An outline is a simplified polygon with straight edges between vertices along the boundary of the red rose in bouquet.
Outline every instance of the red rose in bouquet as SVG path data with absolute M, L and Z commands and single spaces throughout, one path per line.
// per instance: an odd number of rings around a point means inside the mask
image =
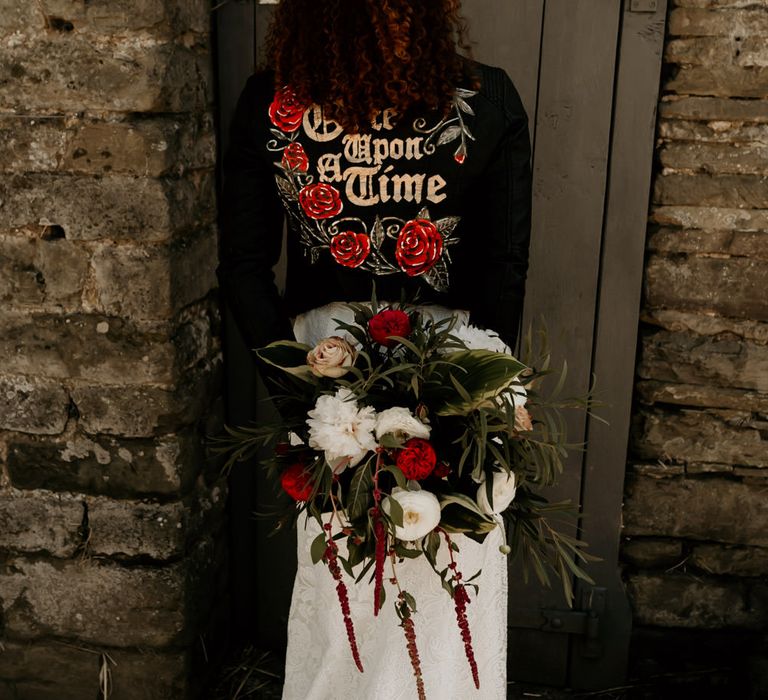
M 338 191 L 332 186 L 325 183 L 319 183 L 304 186 L 299 193 L 299 199 L 302 207 L 307 216 L 313 219 L 326 219 L 335 216 L 341 212 L 342 208 L 342 202 Z
M 365 260 L 370 252 L 370 240 L 367 234 L 348 231 L 333 236 L 330 243 L 330 250 L 333 257 L 337 263 L 343 266 L 353 268 L 359 267 Z
M 443 251 L 443 239 L 434 223 L 425 219 L 415 219 L 407 222 L 403 227 L 398 237 L 396 246 L 395 255 L 401 270 L 409 276 L 417 276 L 430 270 L 439 259 Z
M 290 86 L 285 86 L 276 92 L 272 102 L 269 107 L 269 116 L 272 123 L 279 129 L 288 133 L 296 131 L 301 125 L 306 107 L 298 98 L 293 90 Z
M 313 484 L 310 476 L 306 469 L 306 465 L 302 462 L 297 462 L 290 466 L 281 474 L 280 479 L 281 485 L 285 492 L 295 500 L 302 502 L 309 500 L 313 490 Z
M 420 480 L 427 478 L 433 471 L 436 465 L 436 453 L 429 441 L 419 438 L 412 438 L 407 441 L 399 452 L 396 461 L 397 466 L 403 473 L 407 479 Z
M 410 317 L 404 312 L 400 310 L 386 309 L 374 315 L 370 320 L 368 326 L 369 333 L 374 341 L 388 347 L 396 346 L 397 342 L 391 336 L 408 337 L 412 330 Z
M 295 170 L 301 172 L 307 172 L 309 165 L 309 160 L 303 147 L 300 143 L 293 141 L 284 148 L 281 163 L 284 168 L 288 170 Z

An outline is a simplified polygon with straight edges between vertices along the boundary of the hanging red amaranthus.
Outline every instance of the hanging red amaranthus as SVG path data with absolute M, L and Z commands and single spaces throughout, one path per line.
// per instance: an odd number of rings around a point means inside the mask
M 374 597 L 374 614 L 376 617 L 382 606 L 383 578 L 384 569 L 386 558 L 386 551 L 387 539 L 386 526 L 380 514 L 378 507 L 375 507 L 372 513 L 376 543 L 375 558 L 375 574 Z
M 387 548 L 387 528 L 380 511 L 381 492 L 379 488 L 378 479 L 383 452 L 380 447 L 377 451 L 376 465 L 373 480 L 373 490 L 374 506 L 371 511 L 375 540 L 374 599 L 374 616 L 377 616 L 382 606 L 383 577 Z
M 420 664 L 420 660 L 416 643 L 416 636 L 414 623 L 409 611 L 408 611 L 402 621 L 402 624 L 407 642 L 407 647 L 414 673 L 419 700 L 426 700 L 426 696 L 422 674 Z M 401 605 L 407 608 L 407 604 L 403 601 Z M 404 593 L 400 595 L 404 598 Z
M 407 648 L 415 679 L 419 700 L 426 700 L 426 696 L 416 639 L 415 626 L 413 620 L 413 615 L 416 611 L 415 602 L 412 596 L 400 588 L 395 566 L 396 556 L 394 549 L 389 552 L 392 569 L 392 576 L 390 581 L 399 591 L 397 600 L 395 604 L 396 611 L 401 621 L 407 643 Z
M 462 575 L 459 571 L 453 553 L 453 546 L 449 535 L 446 531 L 441 530 L 446 540 L 450 557 L 449 568 L 452 574 L 450 580 L 457 619 L 467 659 L 470 666 L 475 687 L 480 688 L 479 674 L 472 644 L 472 639 L 466 612 L 466 607 L 470 600 L 466 587 L 462 580 Z
M 336 582 L 336 589 L 342 612 L 352 655 L 359 672 L 363 672 L 363 668 L 359 653 L 353 622 L 351 618 L 351 614 L 347 589 L 342 577 L 341 570 L 338 561 L 338 548 L 331 535 L 331 523 L 325 525 L 327 543 L 325 552 L 323 558 Z

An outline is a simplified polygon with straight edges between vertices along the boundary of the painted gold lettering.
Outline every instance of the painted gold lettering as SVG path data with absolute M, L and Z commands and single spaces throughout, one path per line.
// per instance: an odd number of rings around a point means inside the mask
M 377 204 L 380 200 L 379 196 L 373 192 L 373 176 L 380 170 L 376 167 L 353 167 L 345 170 L 344 177 L 346 181 L 345 192 L 347 198 L 350 203 L 357 206 L 371 206 Z
M 439 203 L 446 199 L 447 194 L 438 192 L 443 189 L 447 183 L 442 176 L 436 174 L 429 177 L 427 181 L 427 200 L 433 203 Z
M 395 175 L 392 177 L 393 191 L 393 201 L 398 202 L 403 201 L 421 203 L 423 186 L 425 178 L 424 174 L 409 175 Z
M 329 182 L 341 182 L 343 178 L 340 161 L 341 159 L 341 154 L 324 154 L 319 158 L 317 167 L 320 181 Z
M 322 110 L 319 105 L 313 105 L 305 111 L 303 117 L 303 127 L 308 136 L 315 141 L 320 142 L 327 142 L 335 139 L 342 133 L 343 129 L 337 122 L 323 117 Z

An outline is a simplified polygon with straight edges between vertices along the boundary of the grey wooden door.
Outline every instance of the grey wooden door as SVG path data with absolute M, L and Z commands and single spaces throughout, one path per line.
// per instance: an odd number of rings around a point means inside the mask
M 576 606 L 568 611 L 559 590 L 542 590 L 537 584 L 524 585 L 517 565 L 510 564 L 509 648 L 510 680 L 583 688 L 608 687 L 624 679 L 631 618 L 617 565 L 623 481 L 627 444 L 657 100 L 667 0 L 463 0 L 477 59 L 505 68 L 519 89 L 529 116 L 533 148 L 534 202 L 531 259 L 524 325 L 544 317 L 556 360 L 568 357 L 568 392 L 575 395 L 586 393 L 593 375 L 597 377 L 598 398 L 608 405 L 600 412 L 609 425 L 577 415 L 568 422 L 570 441 L 588 440 L 587 452 L 571 454 L 562 483 L 548 495 L 555 499 L 567 498 L 582 505 L 585 514 L 574 530 L 602 560 L 588 568 L 597 585 L 577 587 Z M 261 48 L 272 3 L 232 3 L 219 11 L 221 123 L 226 123 L 235 97 Z M 269 632 L 284 614 L 279 601 L 273 601 L 259 616 L 259 624 Z

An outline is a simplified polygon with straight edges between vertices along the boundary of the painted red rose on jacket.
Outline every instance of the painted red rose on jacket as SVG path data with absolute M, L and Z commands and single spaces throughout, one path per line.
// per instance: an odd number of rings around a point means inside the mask
M 425 219 L 417 219 L 406 222 L 398 236 L 395 253 L 396 259 L 401 270 L 409 276 L 417 276 L 429 271 L 441 257 L 443 250 L 443 238 L 433 222 Z
M 313 219 L 325 219 L 333 217 L 339 214 L 342 209 L 342 202 L 338 190 L 332 186 L 326 183 L 309 184 L 302 188 L 299 193 L 299 200 L 302 208 L 307 216 Z
M 289 86 L 285 86 L 276 92 L 272 102 L 269 108 L 269 116 L 272 124 L 286 133 L 290 133 L 295 131 L 302 125 L 303 115 L 307 106 L 299 100 L 292 88 Z
M 309 167 L 309 161 L 306 153 L 302 145 L 295 141 L 290 143 L 284 148 L 281 161 L 282 166 L 288 170 L 306 173 Z
M 332 237 L 330 244 L 330 251 L 335 261 L 342 266 L 353 268 L 359 267 L 369 255 L 371 246 L 369 236 L 364 233 L 357 233 L 350 231 L 346 231 L 338 234 Z

